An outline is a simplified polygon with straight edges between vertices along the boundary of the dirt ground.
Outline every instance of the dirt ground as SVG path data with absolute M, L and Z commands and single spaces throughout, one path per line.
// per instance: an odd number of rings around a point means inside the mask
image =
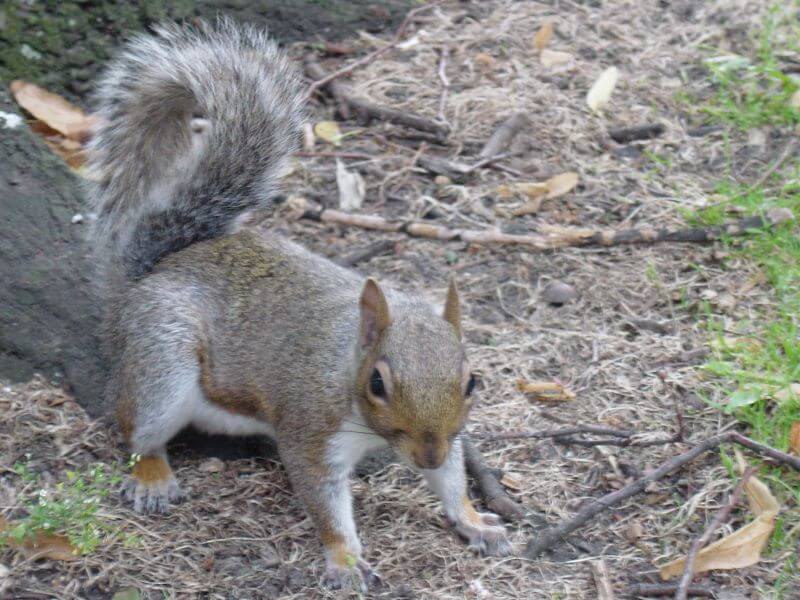
M 742 48 L 768 4 L 760 1 L 551 3 L 486 0 L 479 3 L 448 2 L 416 21 L 409 34 L 419 43 L 389 53 L 352 75 L 353 88 L 376 102 L 436 118 L 440 111 L 453 131 L 447 146 L 422 141 L 412 132 L 384 124 L 341 124 L 348 135 L 338 150 L 318 140 L 314 156 L 299 158 L 287 180 L 287 192 L 330 206 L 337 204 L 334 151 L 369 155 L 343 161 L 367 180 L 366 212 L 480 229 L 495 226 L 514 232 L 532 231 L 544 224 L 583 227 L 681 224 L 682 209 L 703 205 L 728 158 L 741 182 L 759 177 L 783 146 L 779 138 L 760 143 L 736 132 L 691 136 L 688 131 L 704 123 L 675 98 L 682 89 L 702 97 L 711 93 L 702 63 L 711 46 L 720 54 Z M 463 298 L 470 360 L 480 377 L 479 402 L 467 431 L 473 434 L 556 427 L 560 424 L 602 424 L 668 436 L 676 430 L 675 407 L 684 407 L 689 442 L 731 427 L 729 419 L 699 399 L 709 389 L 698 370 L 708 338 L 700 307 L 705 302 L 721 314 L 742 315 L 771 301 L 749 264 L 721 265 L 717 246 L 681 245 L 572 249 L 536 254 L 523 248 L 478 246 L 413 239 L 397 234 L 387 252 L 358 263 L 357 270 L 442 302 L 449 272 L 457 275 Z M 269 598 L 348 597 L 345 593 L 323 593 L 317 586 L 324 564 L 312 525 L 293 496 L 279 463 L 264 457 L 216 462 L 186 450 L 176 462 L 177 474 L 190 499 L 166 516 L 139 517 L 113 496 L 102 503 L 102 516 L 139 541 L 130 548 L 118 539 L 73 562 L 32 561 L 8 549 L 0 551 L 0 563 L 10 570 L 0 588 L 5 597 L 106 598 L 119 589 L 135 587 L 146 597 Z M 369 596 L 397 598 L 598 598 L 591 562 L 604 560 L 617 598 L 628 598 L 631 584 L 658 581 L 657 566 L 683 553 L 724 500 L 732 481 L 713 452 L 618 508 L 602 514 L 541 560 L 483 558 L 472 554 L 443 524 L 438 505 L 415 473 L 394 464 L 353 479 L 356 517 L 367 558 L 384 578 L 386 588 Z M 510 494 L 529 511 L 526 521 L 509 525 L 518 552 L 542 525 L 569 517 L 586 502 L 620 486 L 687 448 L 681 443 L 641 449 L 562 446 L 547 440 L 480 441 L 487 460 L 511 476 Z M 29 489 L 10 469 L 24 459 L 53 481 L 65 471 L 97 461 L 124 464 L 127 456 L 108 424 L 88 420 L 78 406 L 56 389 L 40 382 L 0 388 L 0 512 L 11 519 Z M 460 184 L 443 184 L 415 164 L 420 152 L 468 161 L 501 121 L 522 110 L 532 123 L 510 150 L 522 153 L 501 163 L 520 174 L 482 168 Z M 388 237 L 383 234 L 295 220 L 284 210 L 266 222 L 330 257 L 343 256 Z M 545 203 L 538 215 L 506 218 L 496 187 L 514 181 L 538 181 L 569 170 L 580 173 L 577 191 Z M 728 599 L 767 598 L 789 555 L 777 551 L 753 567 L 703 576 L 700 581 Z M 594 80 L 608 66 L 618 66 L 621 78 L 604 116 L 587 110 L 584 96 Z M 517 380 L 559 380 L 577 395 L 574 401 L 552 404 L 533 401 L 516 390 Z M 573 55 L 567 64 L 543 68 L 531 47 L 534 33 L 549 19 L 557 30 L 549 48 Z M 651 141 L 619 145 L 608 139 L 608 128 L 663 122 L 666 133 Z M 573 285 L 579 298 L 558 307 L 547 302 L 542 293 L 552 280 Z M 312 104 L 313 121 L 331 118 L 331 106 Z M 378 43 L 366 34 L 352 43 L 370 50 Z M 800 582 L 789 583 L 785 598 L 800 598 Z M 747 516 L 740 510 L 724 530 L 740 526 Z M 332 71 L 342 59 L 325 60 Z

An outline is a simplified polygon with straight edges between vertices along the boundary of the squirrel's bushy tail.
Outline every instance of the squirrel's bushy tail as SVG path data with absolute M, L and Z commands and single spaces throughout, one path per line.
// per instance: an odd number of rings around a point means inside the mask
M 131 40 L 106 71 L 95 97 L 100 123 L 89 149 L 90 200 L 97 217 L 94 232 L 95 247 L 105 267 L 130 282 L 147 274 L 158 260 L 193 243 L 224 234 L 243 211 L 270 205 L 287 157 L 295 149 L 301 130 L 303 101 L 299 75 L 265 32 L 222 18 L 213 25 L 202 23 L 195 27 L 171 25 L 157 26 L 154 36 L 142 35 Z

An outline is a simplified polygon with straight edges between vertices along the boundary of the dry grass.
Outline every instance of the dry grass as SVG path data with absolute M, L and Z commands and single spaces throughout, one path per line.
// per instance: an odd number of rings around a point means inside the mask
M 464 185 L 436 186 L 430 175 L 412 166 L 420 142 L 404 139 L 398 129 L 377 123 L 346 139 L 343 151 L 371 153 L 375 160 L 347 162 L 368 180 L 367 212 L 418 217 L 435 208 L 438 221 L 529 230 L 542 223 L 583 226 L 679 222 L 678 208 L 703 203 L 727 152 L 742 179 L 763 171 L 772 154 L 733 136 L 726 151 L 721 136 L 689 137 L 687 116 L 673 96 L 683 87 L 703 96 L 701 45 L 734 49 L 759 20 L 765 2 L 647 3 L 520 2 L 488 0 L 478 3 L 448 3 L 417 22 L 418 46 L 392 51 L 353 75 L 354 89 L 378 102 L 436 117 L 442 91 L 439 72 L 442 47 L 448 47 L 445 68 L 450 85 L 443 112 L 453 130 L 453 147 L 426 151 L 451 156 L 473 154 L 500 121 L 516 111 L 528 112 L 533 126 L 514 145 L 526 155 L 504 162 L 533 182 L 564 171 L 579 171 L 582 184 L 575 194 L 545 203 L 541 214 L 509 222 L 496 217 L 491 198 L 496 185 L 516 179 L 497 170 L 482 170 Z M 746 263 L 724 271 L 714 259 L 714 248 L 677 246 L 568 250 L 538 256 L 519 249 L 466 247 L 398 237 L 394 254 L 374 258 L 358 269 L 442 301 L 448 271 L 457 272 L 465 299 L 470 358 L 483 383 L 470 431 L 555 427 L 559 423 L 599 423 L 645 431 L 673 431 L 675 406 L 685 406 L 690 439 L 700 439 L 729 425 L 696 398 L 703 384 L 685 352 L 704 346 L 707 336 L 698 311 L 709 290 L 735 299 L 718 310 L 744 311 L 769 300 L 768 291 L 758 287 L 741 296 L 735 292 L 753 275 Z M 291 492 L 278 463 L 263 458 L 228 461 L 220 473 L 202 472 L 203 459 L 189 454 L 177 462 L 178 476 L 191 497 L 166 517 L 142 518 L 113 499 L 103 506 L 104 516 L 122 530 L 139 536 L 140 545 L 128 549 L 118 540 L 73 563 L 31 562 L 5 549 L 0 561 L 10 569 L 4 593 L 17 597 L 99 598 L 128 585 L 149 592 L 150 597 L 299 598 L 325 597 L 316 586 L 323 564 L 313 529 Z M 602 555 L 620 598 L 630 583 L 656 581 L 656 566 L 686 550 L 732 485 L 718 458 L 710 456 L 630 502 L 602 516 L 542 561 L 474 557 L 441 523 L 437 505 L 417 476 L 402 466 L 389 466 L 354 481 L 357 520 L 368 558 L 388 583 L 387 597 L 458 598 L 597 598 L 589 560 Z M 539 526 L 570 516 L 579 506 L 682 450 L 682 445 L 642 449 L 566 448 L 544 441 L 482 442 L 487 459 L 520 481 L 513 494 L 532 513 L 529 523 L 511 527 L 519 549 Z M 93 461 L 124 462 L 126 455 L 104 425 L 91 422 L 61 393 L 39 382 L 5 389 L 0 395 L 2 514 L 15 516 L 23 484 L 8 470 L 28 452 L 35 467 L 57 479 L 64 469 Z M 321 252 L 337 256 L 375 241 L 380 234 L 278 219 L 275 224 Z M 776 552 L 754 567 L 707 577 L 715 589 L 767 594 L 789 554 Z M 332 158 L 303 158 L 288 180 L 291 191 L 332 205 L 336 199 Z M 576 401 L 550 406 L 530 402 L 515 389 L 516 380 L 561 380 L 578 395 Z M 584 94 L 598 74 L 613 64 L 623 73 L 605 118 L 588 113 Z M 568 66 L 544 69 L 531 51 L 534 32 L 549 19 L 558 31 L 550 47 L 576 56 Z M 619 148 L 607 139 L 605 128 L 662 121 L 668 132 L 654 141 Z M 564 280 L 579 290 L 580 300 L 558 308 L 544 303 L 540 292 L 549 280 Z M 667 334 L 630 325 L 631 318 L 664 323 Z M 327 108 L 317 106 L 314 119 L 326 118 Z M 742 522 L 742 512 L 725 529 Z

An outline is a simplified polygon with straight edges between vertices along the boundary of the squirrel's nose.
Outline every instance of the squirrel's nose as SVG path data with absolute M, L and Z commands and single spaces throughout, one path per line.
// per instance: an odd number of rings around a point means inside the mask
M 415 449 L 413 458 L 418 467 L 424 469 L 438 469 L 442 464 L 446 456 L 446 448 L 444 444 L 429 443 L 422 444 L 422 445 Z

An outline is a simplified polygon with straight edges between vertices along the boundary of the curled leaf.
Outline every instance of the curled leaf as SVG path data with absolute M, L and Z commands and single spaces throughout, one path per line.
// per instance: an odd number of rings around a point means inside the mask
M 92 128 L 97 121 L 96 117 L 88 116 L 79 108 L 60 96 L 52 93 L 34 84 L 20 80 L 16 80 L 11 83 L 10 88 L 18 104 L 37 119 L 61 134 L 72 140 L 82 142 L 90 137 Z
M 568 63 L 573 60 L 573 55 L 570 53 L 552 50 L 545 48 L 540 52 L 540 61 L 544 67 L 548 68 Z
M 533 394 L 536 400 L 547 402 L 561 402 L 574 400 L 576 396 L 574 393 L 565 387 L 560 382 L 552 381 L 532 381 L 518 380 L 516 384 L 517 388 L 520 392 Z
M 340 160 L 337 159 L 337 165 L 336 176 L 339 193 L 339 206 L 341 210 L 348 211 L 358 210 L 362 206 L 366 191 L 366 185 L 361 175 L 356 171 L 348 171 Z
M 322 121 L 315 124 L 313 130 L 314 134 L 321 139 L 335 146 L 339 146 L 343 138 L 343 135 L 338 125 L 335 121 Z
M 559 197 L 571 191 L 577 186 L 579 179 L 578 174 L 574 172 L 566 172 L 552 177 L 545 182 L 547 189 L 547 199 L 551 199 Z
M 537 32 L 534 37 L 534 41 L 533 41 L 535 49 L 540 52 L 547 47 L 553 36 L 554 30 L 552 22 L 545 22 Z
M 592 86 L 587 94 L 586 100 L 587 104 L 592 111 L 596 113 L 601 111 L 609 101 L 615 88 L 620 73 L 616 67 L 610 67 L 601 73 L 601 74 Z

